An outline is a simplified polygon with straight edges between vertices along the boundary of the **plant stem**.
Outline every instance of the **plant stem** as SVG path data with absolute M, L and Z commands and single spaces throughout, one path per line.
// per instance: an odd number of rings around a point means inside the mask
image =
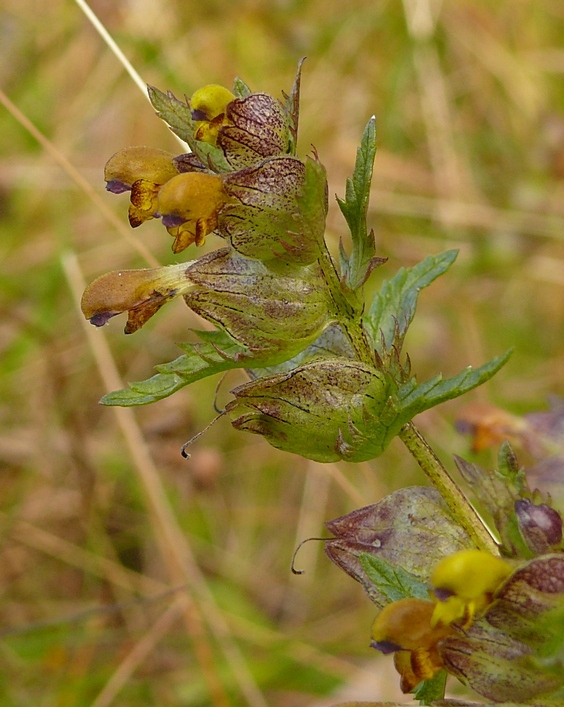
M 478 548 L 499 556 L 498 548 L 490 533 L 472 506 L 467 500 L 431 448 L 414 425 L 409 421 L 401 429 L 398 435 L 442 497 L 456 520 L 464 529 Z
M 354 301 L 354 293 L 350 292 L 351 296 L 347 297 L 341 283 L 333 260 L 326 247 L 322 253 L 319 262 L 326 282 L 333 299 L 338 320 L 350 341 L 358 359 L 370 365 L 375 365 L 374 351 L 368 340 L 365 329 L 362 324 L 362 303 Z

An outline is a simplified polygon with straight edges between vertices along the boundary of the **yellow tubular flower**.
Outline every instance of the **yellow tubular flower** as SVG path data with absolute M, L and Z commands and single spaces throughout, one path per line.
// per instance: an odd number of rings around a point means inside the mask
M 157 195 L 160 187 L 179 173 L 173 162 L 174 155 L 159 149 L 142 146 L 132 146 L 124 149 L 113 155 L 105 165 L 105 178 L 107 190 L 113 193 L 122 193 L 126 191 L 131 191 L 131 204 L 129 210 L 129 219 L 131 227 L 136 227 L 145 221 L 152 219 L 156 211 Z
M 483 611 L 491 602 L 496 591 L 514 570 L 509 563 L 487 552 L 475 549 L 461 551 L 443 559 L 434 569 L 431 577 L 432 595 L 436 602 L 431 622 L 431 626 L 446 625 L 462 620 L 464 627 L 470 626 L 476 613 Z
M 195 139 L 215 145 L 220 127 L 226 122 L 225 114 L 227 106 L 235 97 L 229 90 L 222 86 L 214 84 L 210 84 L 198 89 L 192 96 L 190 100 L 190 106 L 192 113 L 192 117 L 195 122 Z
M 175 239 L 172 249 L 174 253 L 180 252 L 194 242 L 198 245 L 203 245 L 206 235 L 217 229 L 219 212 L 228 199 L 221 178 L 212 174 L 196 172 L 179 174 L 169 181 L 159 190 L 157 202 L 158 213 L 162 218 L 163 223 L 169 232 Z
M 430 679 L 444 667 L 438 651 L 438 643 L 452 633 L 449 626 L 430 626 L 434 609 L 433 602 L 412 598 L 406 598 L 390 604 L 384 608 L 376 618 L 372 627 L 372 637 L 371 646 L 384 653 L 394 653 L 394 664 L 401 677 L 400 687 L 404 693 L 412 691 L 422 680 Z
M 102 275 L 87 287 L 81 301 L 81 308 L 84 315 L 92 324 L 98 327 L 105 325 L 111 317 L 128 311 L 128 320 L 124 332 L 128 334 L 137 330 L 168 301 L 189 291 L 194 286 L 186 276 L 186 268 L 192 263 L 181 263 L 158 268 L 116 271 Z

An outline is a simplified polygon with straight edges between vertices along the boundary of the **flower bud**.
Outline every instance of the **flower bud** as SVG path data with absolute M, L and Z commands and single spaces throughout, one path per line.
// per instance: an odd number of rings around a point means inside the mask
M 371 458 L 375 455 L 362 446 L 368 441 L 359 428 L 364 428 L 369 415 L 367 403 L 384 406 L 387 396 L 382 374 L 368 365 L 350 359 L 330 358 L 311 362 L 285 373 L 259 379 L 233 389 L 235 400 L 226 405 L 234 428 L 262 435 L 275 447 L 295 453 L 316 461 L 329 462 L 343 459 L 359 461 Z
M 481 611 L 490 604 L 497 589 L 511 573 L 512 567 L 507 562 L 487 552 L 475 549 L 467 549 L 446 557 L 437 564 L 431 575 L 432 593 L 437 602 L 431 622 L 433 626 L 440 624 L 448 625 L 460 619 L 466 627 L 471 624 L 476 613 Z
M 190 100 L 190 105 L 192 118 L 195 122 L 195 139 L 216 145 L 218 131 L 223 124 L 228 122 L 225 116 L 227 105 L 236 98 L 229 90 L 220 85 L 210 84 L 195 91 Z
M 198 172 L 186 172 L 177 175 L 166 183 L 158 192 L 157 205 L 158 212 L 162 217 L 163 224 L 175 239 L 172 249 L 174 253 L 180 252 L 193 243 L 199 246 L 203 244 L 207 235 L 218 227 L 218 214 L 227 201 L 227 195 L 224 190 L 222 179 L 214 174 Z
M 191 264 L 186 271 L 186 277 L 196 286 L 185 295 L 185 301 L 192 310 L 208 320 L 221 326 L 238 342 L 247 346 L 253 351 L 281 351 L 283 360 L 290 358 L 315 339 L 332 320 L 330 299 L 326 291 L 325 283 L 317 266 L 296 269 L 278 268 L 275 272 L 260 261 L 245 258 L 228 247 L 208 254 Z
M 560 513 L 546 504 L 535 504 L 531 501 L 526 499 L 520 499 L 515 502 L 515 511 L 520 532 L 527 545 L 532 552 L 539 555 L 559 549 L 562 543 L 563 535 L 563 523 Z
M 107 190 L 113 193 L 122 193 L 126 191 L 131 191 L 131 204 L 129 210 L 129 220 L 132 227 L 136 227 L 145 221 L 153 218 L 156 211 L 156 199 L 160 187 L 179 173 L 174 162 L 174 155 L 159 149 L 142 146 L 133 146 L 121 150 L 112 156 L 105 166 L 105 178 Z

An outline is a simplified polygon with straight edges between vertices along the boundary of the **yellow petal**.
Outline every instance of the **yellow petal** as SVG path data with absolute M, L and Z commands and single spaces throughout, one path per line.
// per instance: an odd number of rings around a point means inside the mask
M 131 333 L 139 328 L 164 304 L 170 299 L 186 293 L 192 286 L 185 276 L 186 268 L 192 263 L 182 263 L 161 268 L 117 271 L 108 273 L 96 279 L 84 292 L 81 303 L 81 308 L 85 317 L 95 326 L 103 326 L 111 317 L 126 311 L 130 313 L 125 333 Z

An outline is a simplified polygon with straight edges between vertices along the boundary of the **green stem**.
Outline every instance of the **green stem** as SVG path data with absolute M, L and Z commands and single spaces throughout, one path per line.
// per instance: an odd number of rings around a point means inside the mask
M 359 360 L 371 365 L 375 364 L 374 352 L 370 344 L 362 323 L 362 305 L 353 301 L 354 293 L 347 297 L 336 270 L 334 262 L 329 253 L 325 247 L 319 261 L 325 280 L 330 291 L 335 305 L 335 311 L 339 322 L 348 337 Z
M 398 435 L 432 483 L 442 496 L 459 525 L 464 528 L 476 546 L 476 547 L 496 555 L 500 554 L 498 548 L 490 533 L 472 506 L 465 497 L 426 441 L 410 421 L 404 425 Z

